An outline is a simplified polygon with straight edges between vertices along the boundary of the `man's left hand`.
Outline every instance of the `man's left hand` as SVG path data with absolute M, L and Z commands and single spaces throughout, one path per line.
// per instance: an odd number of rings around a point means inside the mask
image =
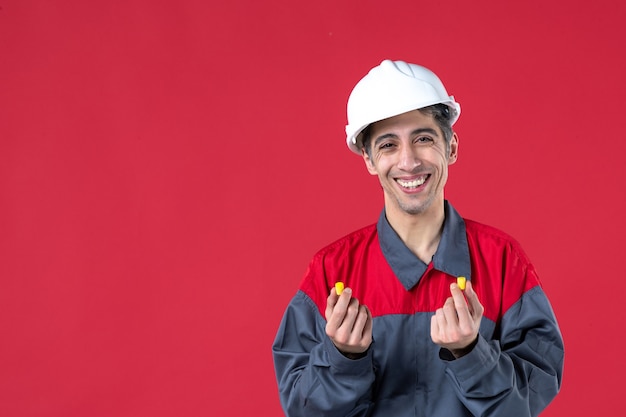
M 448 350 L 457 358 L 469 353 L 476 343 L 481 320 L 483 315 L 484 309 L 472 287 L 470 280 L 466 285 L 465 293 L 454 283 L 450 285 L 451 296 L 445 302 L 442 308 L 439 308 L 431 318 L 431 337 L 434 343 Z

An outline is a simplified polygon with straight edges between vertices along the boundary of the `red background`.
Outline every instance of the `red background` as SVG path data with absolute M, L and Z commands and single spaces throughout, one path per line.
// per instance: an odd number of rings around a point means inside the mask
M 566 344 L 566 364 L 563 389 L 544 416 L 617 415 L 623 410 L 624 340 L 622 275 L 625 224 L 623 111 L 626 92 L 624 50 L 626 3 L 619 1 L 387 1 L 160 1 L 0 0 L 0 416 L 281 416 L 271 356 L 271 344 L 285 306 L 295 292 L 309 259 L 318 248 L 361 226 L 375 222 L 383 204 L 377 182 L 344 144 L 345 104 L 353 84 L 385 57 L 424 64 L 437 72 L 461 104 L 459 162 L 451 168 L 446 195 L 464 216 L 501 228 L 518 239 L 533 260 L 560 321 Z

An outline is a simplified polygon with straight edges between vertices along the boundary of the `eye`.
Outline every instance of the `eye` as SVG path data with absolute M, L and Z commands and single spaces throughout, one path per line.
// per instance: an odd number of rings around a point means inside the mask
M 393 144 L 389 142 L 387 142 L 379 145 L 378 149 L 380 150 L 384 150 L 389 149 L 393 147 Z
M 425 144 L 427 143 L 431 143 L 434 141 L 432 137 L 428 136 L 420 136 L 415 139 L 416 144 L 417 143 L 421 143 Z

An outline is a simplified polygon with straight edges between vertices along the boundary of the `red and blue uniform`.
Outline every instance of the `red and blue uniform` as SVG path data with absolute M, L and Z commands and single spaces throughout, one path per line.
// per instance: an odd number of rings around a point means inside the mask
M 274 360 L 282 406 L 288 417 L 322 416 L 327 417 L 369 416 L 376 417 L 536 416 L 548 405 L 560 388 L 563 365 L 563 343 L 556 319 L 533 266 L 517 242 L 501 231 L 460 217 L 454 208 L 446 201 L 444 226 L 440 243 L 431 263 L 425 264 L 410 251 L 387 222 L 384 210 L 377 223 L 352 233 L 324 248 L 314 256 L 296 294 L 288 305 L 273 345 Z M 454 360 L 448 351 L 433 343 L 430 336 L 430 319 L 450 295 L 450 285 L 459 276 L 465 276 L 472 285 L 485 309 L 479 332 L 478 342 L 469 354 Z M 337 281 L 343 281 L 360 303 L 368 306 L 373 316 L 373 341 L 365 357 L 355 360 L 344 357 L 326 335 L 324 312 L 329 291 Z

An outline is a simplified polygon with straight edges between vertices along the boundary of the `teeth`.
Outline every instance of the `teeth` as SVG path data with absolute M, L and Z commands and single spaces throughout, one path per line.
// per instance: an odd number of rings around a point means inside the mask
M 397 179 L 397 181 L 402 187 L 407 188 L 415 188 L 421 185 L 425 182 L 426 177 L 421 177 L 411 181 L 407 181 L 399 179 Z

